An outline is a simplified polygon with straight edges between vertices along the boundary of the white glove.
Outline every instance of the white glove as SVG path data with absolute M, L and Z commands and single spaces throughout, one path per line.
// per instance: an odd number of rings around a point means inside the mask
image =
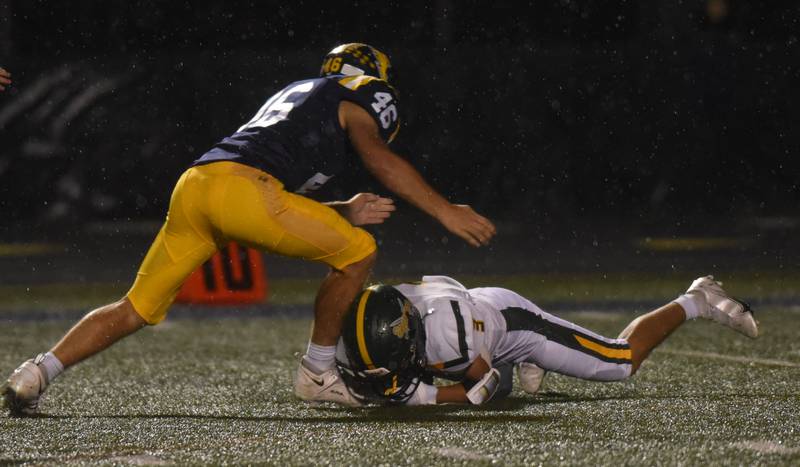
M 467 393 L 467 397 L 472 404 L 479 405 L 491 399 L 499 387 L 500 381 L 500 373 L 496 368 L 491 368 L 478 383 L 475 384 Z
M 423 383 L 420 383 L 415 391 L 410 398 L 406 401 L 406 405 L 412 406 L 427 405 L 436 405 L 436 397 L 439 389 L 436 386 Z

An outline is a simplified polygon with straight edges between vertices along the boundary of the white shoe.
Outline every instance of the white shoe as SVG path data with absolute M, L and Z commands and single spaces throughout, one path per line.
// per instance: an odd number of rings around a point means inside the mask
M 39 365 L 45 354 L 40 354 L 34 359 L 28 360 L 15 370 L 8 379 L 4 391 L 5 404 L 12 416 L 28 416 L 37 414 L 39 401 L 41 396 L 48 384 L 46 373 Z
M 517 374 L 521 388 L 528 394 L 536 394 L 539 390 L 546 372 L 545 370 L 532 363 L 522 362 L 517 365 Z
M 359 400 L 355 398 L 347 388 L 336 368 L 330 369 L 320 374 L 316 374 L 304 364 L 305 356 L 297 371 L 294 383 L 294 392 L 297 397 L 303 400 L 316 402 L 327 401 L 338 403 L 351 407 L 359 407 L 363 405 Z
M 758 337 L 758 328 L 749 305 L 728 295 L 722 288 L 722 283 L 714 280 L 713 276 L 705 276 L 695 280 L 688 289 L 686 293 L 702 293 L 710 307 L 700 315 L 729 327 L 749 337 L 754 338 Z

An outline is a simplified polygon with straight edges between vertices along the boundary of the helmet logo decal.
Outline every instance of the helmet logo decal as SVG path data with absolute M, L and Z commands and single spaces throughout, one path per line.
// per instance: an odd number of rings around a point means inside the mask
M 392 380 L 392 386 L 384 390 L 384 395 L 392 395 L 398 391 L 398 379 L 397 375 L 393 375 Z
M 359 352 L 361 357 L 368 369 L 375 369 L 373 362 L 367 350 L 365 334 L 365 311 L 368 298 L 372 292 L 372 290 L 369 289 L 365 290 L 360 299 L 358 304 L 356 320 L 356 334 Z
M 334 74 L 343 74 L 347 76 L 351 76 L 357 74 L 367 74 L 388 82 L 391 66 L 388 56 L 377 49 L 369 45 L 361 43 L 340 44 L 328 53 L 324 59 L 320 72 L 320 76 L 328 76 Z
M 395 336 L 399 338 L 403 338 L 407 336 L 409 329 L 409 314 L 411 306 L 410 302 L 406 300 L 403 304 L 402 315 L 396 320 L 390 324 L 392 332 Z

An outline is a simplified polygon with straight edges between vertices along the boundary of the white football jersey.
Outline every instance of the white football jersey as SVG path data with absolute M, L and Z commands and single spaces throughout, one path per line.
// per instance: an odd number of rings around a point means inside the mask
M 457 375 L 465 370 L 479 354 L 489 364 L 495 366 L 504 363 L 515 363 L 528 360 L 531 349 L 529 336 L 518 333 L 508 333 L 506 321 L 500 310 L 511 308 L 519 308 L 544 314 L 535 304 L 513 292 L 502 288 L 478 288 L 468 289 L 454 279 L 446 276 L 424 276 L 419 284 L 402 284 L 395 287 L 408 298 L 422 314 L 426 332 L 426 355 L 430 366 L 444 374 Z
M 395 287 L 412 302 L 422 315 L 426 333 L 426 354 L 429 368 L 444 376 L 458 377 L 465 371 L 478 355 L 482 356 L 491 365 L 492 348 L 497 332 L 503 333 L 504 329 L 498 329 L 497 319 L 478 306 L 468 290 L 456 280 L 445 276 L 424 276 L 421 282 L 416 284 L 400 284 Z

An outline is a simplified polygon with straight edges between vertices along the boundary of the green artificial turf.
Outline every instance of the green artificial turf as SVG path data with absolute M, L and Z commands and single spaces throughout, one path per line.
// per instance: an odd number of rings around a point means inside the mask
M 140 332 L 61 376 L 47 393 L 38 418 L 18 419 L 0 415 L 0 463 L 163 465 L 182 464 L 363 465 L 489 465 L 611 465 L 800 465 L 800 376 L 799 311 L 787 308 L 769 308 L 758 311 L 763 337 L 753 341 L 710 322 L 688 322 L 657 350 L 633 379 L 618 383 L 591 383 L 549 373 L 539 396 L 530 396 L 517 389 L 510 398 L 482 407 L 381 408 L 347 409 L 328 405 L 312 406 L 293 399 L 291 380 L 309 331 L 309 318 L 187 319 L 191 312 Z M 0 373 L 7 375 L 24 359 L 50 346 L 72 323 L 53 319 L 37 322 L 0 320 Z M 608 335 L 616 335 L 634 314 L 579 312 L 560 315 Z
M 690 274 L 639 272 L 635 273 L 560 273 L 482 276 L 470 275 L 454 277 L 469 287 L 496 286 L 510 288 L 540 304 L 568 304 L 585 305 L 626 302 L 668 301 L 684 291 L 700 273 Z M 68 309 L 86 309 L 117 300 L 127 292 L 130 283 L 62 283 L 25 286 L 0 284 L 0 313 L 33 310 L 42 311 Z M 739 297 L 756 302 L 800 302 L 800 273 L 781 271 L 768 272 L 758 271 L 739 271 L 717 278 L 724 281 L 727 290 Z M 322 278 L 292 278 L 270 277 L 268 305 L 311 305 Z M 387 283 L 419 280 L 420 277 L 399 276 L 372 278 Z

